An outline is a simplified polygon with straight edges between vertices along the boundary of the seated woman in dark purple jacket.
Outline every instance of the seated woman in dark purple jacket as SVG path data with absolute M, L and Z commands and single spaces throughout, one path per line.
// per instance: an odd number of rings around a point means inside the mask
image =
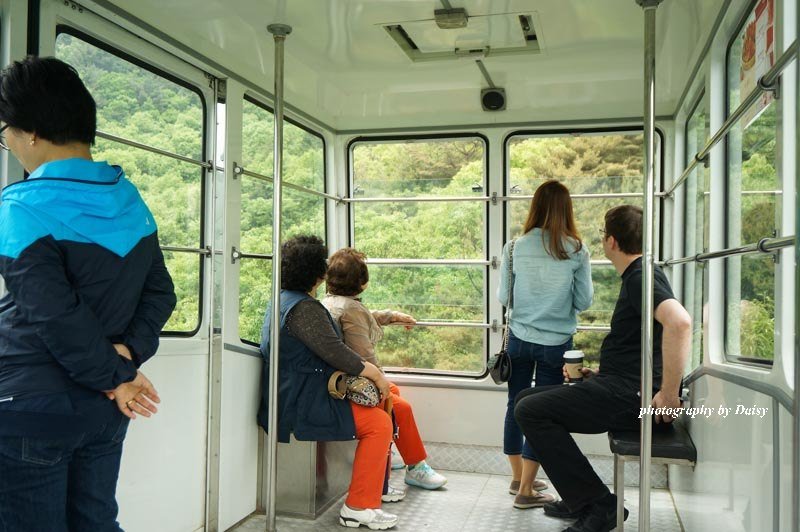
M 11 64 L 0 76 L 0 148 L 11 151 L 31 175 L 3 189 L 0 207 L 0 272 L 8 292 L 0 301 L 0 529 L 6 532 L 69 531 L 118 532 L 115 492 L 128 419 L 156 412 L 157 393 L 138 367 L 156 353 L 160 332 L 176 304 L 173 284 L 164 263 L 152 214 L 119 167 L 92 160 L 90 145 L 95 142 L 96 104 L 73 68 L 54 58 L 30 58 Z
M 381 502 L 399 500 L 392 491 L 382 496 L 392 434 L 392 421 L 386 411 L 379 407 L 365 407 L 346 400 L 334 399 L 328 392 L 327 381 L 335 370 L 366 377 L 376 384 L 383 398 L 389 397 L 389 383 L 376 366 L 364 360 L 343 342 L 330 314 L 316 298 L 316 290 L 324 281 L 327 271 L 327 248 L 319 238 L 314 236 L 296 236 L 282 245 L 281 274 L 279 363 L 280 385 L 278 395 L 278 440 L 287 443 L 292 432 L 297 440 L 322 441 L 358 439 L 348 497 L 340 512 L 340 525 L 355 528 L 364 525 L 373 530 L 382 530 L 394 527 L 398 521 L 397 516 L 380 510 Z M 267 431 L 268 417 L 271 303 L 268 307 L 262 332 L 261 354 L 265 361 L 262 378 L 262 396 L 257 421 Z

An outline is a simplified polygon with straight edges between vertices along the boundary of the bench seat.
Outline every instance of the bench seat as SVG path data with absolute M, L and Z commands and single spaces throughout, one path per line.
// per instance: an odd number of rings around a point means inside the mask
M 651 444 L 651 463 L 658 464 L 670 464 L 694 466 L 697 460 L 697 450 L 686 427 L 679 419 L 669 424 L 653 424 L 653 428 Z M 614 457 L 614 491 L 617 497 L 617 532 L 624 532 L 624 465 L 626 461 L 638 461 L 640 456 L 640 431 L 610 431 L 608 435 L 611 451 Z
M 682 461 L 696 462 L 697 450 L 685 426 L 679 419 L 668 425 L 655 425 L 652 434 L 652 440 L 651 451 L 653 459 L 659 458 L 664 459 L 672 459 Z M 640 454 L 640 431 L 615 431 L 608 433 L 611 452 L 615 455 L 629 456 L 638 458 Z

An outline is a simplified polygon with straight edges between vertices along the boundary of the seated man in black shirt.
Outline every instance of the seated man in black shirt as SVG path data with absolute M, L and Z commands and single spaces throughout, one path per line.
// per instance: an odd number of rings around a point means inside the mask
M 622 284 L 611 322 L 611 330 L 602 343 L 599 371 L 583 368 L 584 380 L 572 386 L 547 386 L 531 388 L 520 393 L 516 400 L 515 417 L 553 484 L 564 500 L 544 505 L 545 513 L 555 517 L 580 518 L 563 532 L 607 532 L 616 527 L 616 498 L 602 482 L 576 444 L 570 433 L 599 433 L 620 429 L 638 429 L 640 420 L 642 280 L 642 209 L 627 204 L 606 212 L 603 242 L 604 252 L 622 278 Z M 672 293 L 669 283 L 662 270 L 655 267 L 654 284 L 653 407 L 680 407 L 680 383 L 691 345 L 691 318 Z M 673 418 L 657 416 L 656 422 L 671 422 Z

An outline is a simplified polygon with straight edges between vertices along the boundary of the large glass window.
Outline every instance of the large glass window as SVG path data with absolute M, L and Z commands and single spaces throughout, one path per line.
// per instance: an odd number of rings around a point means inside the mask
M 351 197 L 354 247 L 366 253 L 370 260 L 371 282 L 362 297 L 365 304 L 374 311 L 387 308 L 409 313 L 419 321 L 429 323 L 407 331 L 400 327 L 386 326 L 386 334 L 376 351 L 384 367 L 480 374 L 485 370 L 487 332 L 486 289 L 489 264 L 486 258 L 486 142 L 476 137 L 457 138 L 403 139 L 355 142 L 351 149 L 352 178 Z M 436 264 L 447 259 L 449 264 Z M 426 262 L 410 264 L 414 260 Z
M 56 38 L 56 56 L 76 68 L 96 102 L 98 130 L 198 161 L 204 160 L 204 104 L 199 92 L 131 62 L 70 33 L 61 32 Z M 137 187 L 156 219 L 161 246 L 198 249 L 203 246 L 202 218 L 204 169 L 195 164 L 183 162 L 174 158 L 98 137 L 93 153 L 93 158 L 122 166 L 127 176 Z M 164 251 L 166 264 L 175 284 L 178 302 L 175 310 L 165 327 L 165 331 L 186 333 L 198 330 L 200 317 L 201 279 L 203 257 L 197 253 L 178 251 Z
M 684 255 L 689 256 L 708 251 L 709 231 L 710 171 L 707 165 L 698 164 L 685 181 L 685 216 Z M 703 263 L 692 262 L 685 264 L 684 277 L 683 304 L 692 317 L 693 326 L 692 369 L 698 366 L 702 363 L 703 349 L 703 339 L 705 292 L 704 275 L 705 267 Z M 685 134 L 685 162 L 688 166 L 699 151 L 703 149 L 710 136 L 710 125 L 704 95 L 700 95 L 686 123 Z
M 764 93 L 742 117 L 728 135 L 727 194 L 726 202 L 727 224 L 726 242 L 728 247 L 754 244 L 763 238 L 781 234 L 780 195 L 782 191 L 776 165 L 777 116 L 775 103 L 770 93 Z M 733 360 L 770 363 L 774 357 L 775 281 L 775 264 L 772 256 L 760 254 L 726 258 L 726 355 Z M 759 0 L 729 46 L 727 59 L 728 115 L 757 87 L 757 80 L 774 64 L 774 0 Z
M 600 347 L 610 321 L 620 288 L 619 276 L 604 256 L 600 230 L 604 227 L 604 212 L 615 206 L 625 204 L 642 205 L 643 173 L 643 136 L 641 131 L 622 132 L 574 133 L 554 135 L 517 135 L 509 139 L 508 146 L 509 171 L 506 194 L 511 198 L 507 211 L 508 238 L 513 238 L 521 234 L 532 197 L 537 187 L 549 179 L 557 179 L 567 186 L 572 194 L 577 227 L 581 237 L 591 253 L 594 300 L 592 307 L 579 315 L 579 330 L 574 339 L 575 348 L 583 350 L 589 364 L 596 367 L 599 363 Z
M 243 156 L 241 165 L 252 175 L 241 175 L 241 238 L 240 245 L 242 253 L 259 257 L 242 257 L 240 265 L 239 310 L 239 333 L 242 340 L 251 343 L 259 343 L 265 310 L 271 294 L 272 252 L 272 239 L 273 223 L 272 216 L 273 188 L 272 184 L 274 119 L 271 110 L 246 98 L 243 109 Z M 282 240 L 301 234 L 313 234 L 325 240 L 325 198 L 313 193 L 325 191 L 324 140 L 319 136 L 288 121 L 284 125 L 284 151 L 282 211 Z

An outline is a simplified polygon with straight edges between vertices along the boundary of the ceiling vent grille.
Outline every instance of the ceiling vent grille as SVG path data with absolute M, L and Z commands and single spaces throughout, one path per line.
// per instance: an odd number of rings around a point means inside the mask
M 442 17 L 430 19 L 385 24 L 381 26 L 408 57 L 414 62 L 449 60 L 466 57 L 475 59 L 492 56 L 542 53 L 541 43 L 536 30 L 538 19 L 535 13 L 509 13 L 469 16 L 463 26 L 453 23 L 450 27 L 442 28 Z

